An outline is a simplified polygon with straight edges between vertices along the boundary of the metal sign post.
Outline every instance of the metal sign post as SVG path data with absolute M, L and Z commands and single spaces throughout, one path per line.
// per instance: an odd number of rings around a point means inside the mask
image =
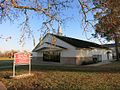
M 29 65 L 29 74 L 31 74 L 31 58 L 30 56 Z
M 14 58 L 13 67 L 13 77 L 15 77 L 15 60 Z
M 29 53 L 25 53 L 22 52 L 14 54 L 14 58 L 13 67 L 13 77 L 15 77 L 15 66 L 18 65 L 29 65 L 29 74 L 31 74 L 31 55 Z

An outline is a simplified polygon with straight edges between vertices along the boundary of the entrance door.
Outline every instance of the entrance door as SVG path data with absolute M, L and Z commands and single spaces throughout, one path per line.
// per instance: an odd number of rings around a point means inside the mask
M 43 61 L 52 62 L 60 62 L 60 52 L 56 51 L 46 51 L 44 52 L 43 53 Z

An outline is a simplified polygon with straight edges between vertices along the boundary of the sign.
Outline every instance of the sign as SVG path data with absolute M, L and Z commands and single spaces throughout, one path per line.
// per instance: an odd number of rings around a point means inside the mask
M 15 61 L 13 62 L 17 65 L 21 65 L 28 64 L 30 63 L 30 54 L 26 53 L 16 53 L 14 56 Z
M 28 53 L 21 52 L 19 53 L 15 53 L 14 56 L 13 71 L 13 77 L 15 77 L 15 66 L 18 65 L 29 65 L 29 75 L 31 72 L 31 55 Z
M 51 41 L 53 45 L 55 45 L 57 41 L 57 39 L 54 35 L 52 38 L 52 41 Z

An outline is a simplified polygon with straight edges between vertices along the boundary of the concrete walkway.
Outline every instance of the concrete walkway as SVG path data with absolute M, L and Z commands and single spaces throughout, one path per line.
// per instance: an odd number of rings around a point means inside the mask
M 7 90 L 7 89 L 4 84 L 0 81 L 0 90 Z
M 111 61 L 105 60 L 104 61 L 93 64 L 87 65 L 88 66 L 98 66 L 107 64 L 111 63 Z

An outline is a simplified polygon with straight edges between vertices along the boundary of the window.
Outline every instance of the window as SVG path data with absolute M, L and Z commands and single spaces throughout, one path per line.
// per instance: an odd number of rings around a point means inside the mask
M 101 62 L 102 60 L 102 55 L 93 55 L 93 61 L 96 62 Z
M 60 62 L 60 52 L 56 51 L 46 51 L 44 52 L 43 53 L 43 61 L 52 62 Z

